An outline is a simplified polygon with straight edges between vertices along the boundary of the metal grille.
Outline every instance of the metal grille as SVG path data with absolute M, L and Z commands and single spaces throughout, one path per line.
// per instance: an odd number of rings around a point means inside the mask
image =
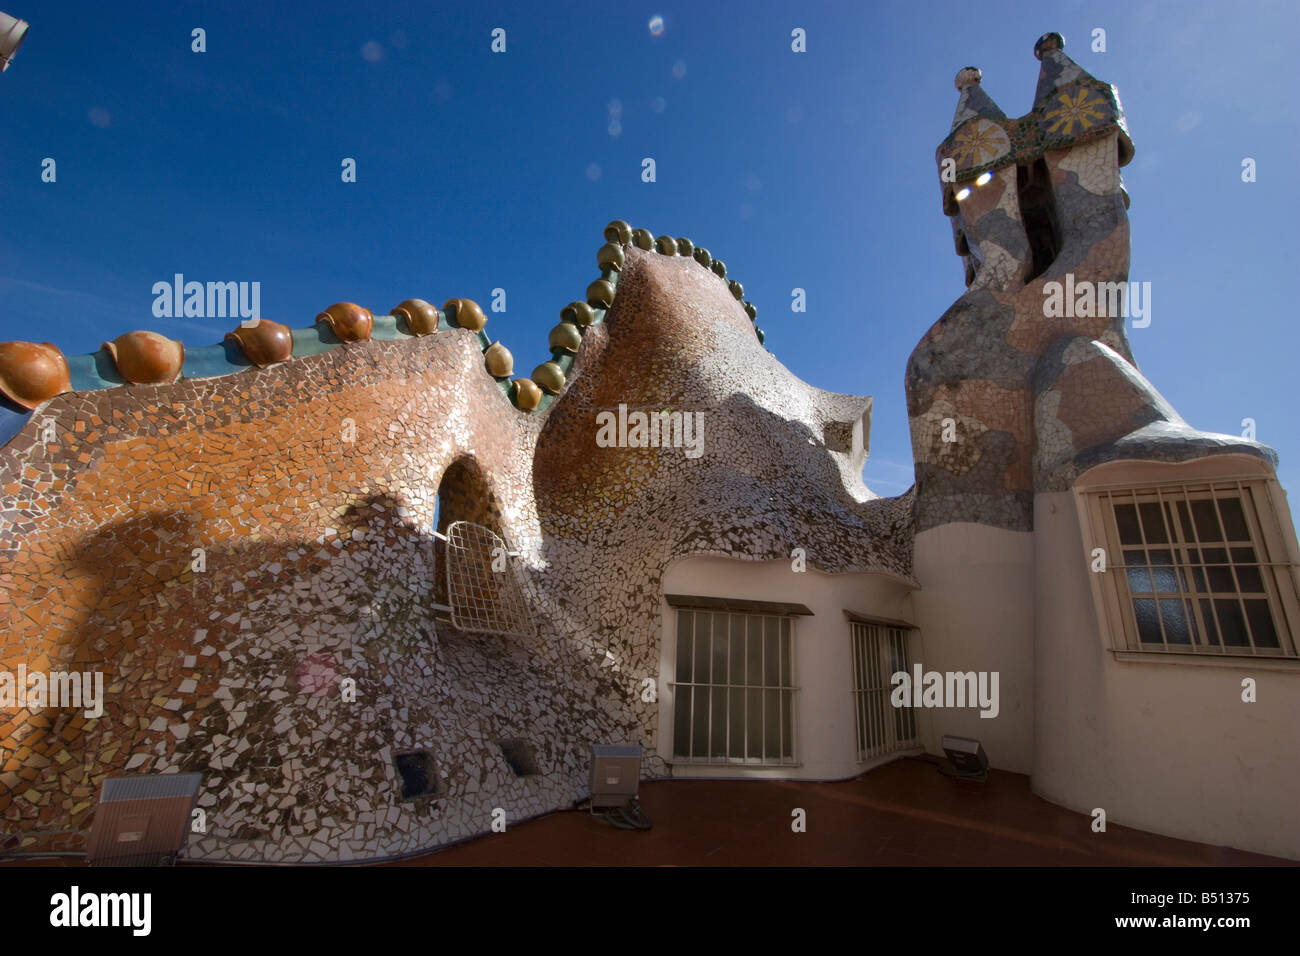
M 509 556 L 510 550 L 502 538 L 489 529 L 469 522 L 459 521 L 451 524 L 446 531 L 446 561 L 448 596 L 452 625 L 461 630 L 517 636 L 531 636 L 534 632 L 533 623 Z M 502 570 L 494 570 L 494 562 Z
M 1130 650 L 1269 656 L 1296 656 L 1287 624 L 1287 605 L 1295 602 L 1291 564 L 1272 560 L 1265 531 L 1270 516 L 1260 511 L 1260 498 L 1247 482 L 1235 481 L 1101 492 L 1109 548 L 1108 564 L 1113 562 Z
M 893 688 L 891 680 L 894 673 L 909 671 L 911 664 L 907 651 L 907 635 L 903 629 L 852 621 L 852 656 L 858 761 L 866 761 L 895 751 L 918 746 L 916 716 L 910 705 L 895 709 L 890 699 Z
M 678 609 L 674 734 L 674 762 L 772 765 L 795 763 L 794 687 L 792 669 L 792 619 L 786 616 Z
M 154 866 L 172 862 L 185 845 L 191 824 L 191 811 L 202 780 L 201 774 L 143 774 L 105 780 L 92 825 L 87 851 L 88 863 L 95 866 Z

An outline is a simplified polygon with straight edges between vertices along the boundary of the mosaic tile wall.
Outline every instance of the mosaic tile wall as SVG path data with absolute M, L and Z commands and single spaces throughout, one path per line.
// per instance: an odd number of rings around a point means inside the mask
M 958 520 L 1018 531 L 1031 531 L 1034 492 L 1065 490 L 1077 474 L 1099 462 L 1121 457 L 1176 461 L 1227 451 L 1246 452 L 1276 464 L 1275 452 L 1251 440 L 1201 432 L 1187 425 L 1136 368 L 1121 312 L 1081 308 L 1056 315 L 1047 306 L 1051 283 L 1060 283 L 1064 297 L 1071 289 L 1129 280 L 1128 203 L 1118 169 L 1134 155 L 1114 89 L 1094 79 L 1068 57 L 1060 34 L 1046 34 L 1034 48 L 1042 64 L 1032 113 L 1010 121 L 980 87 L 980 70 L 968 67 L 956 75 L 959 100 L 952 131 L 937 150 L 945 212 L 951 216 L 956 248 L 966 268 L 968 288 L 923 337 L 907 361 L 906 387 L 917 483 L 917 532 Z M 1051 200 L 1034 195 L 1033 166 L 1043 160 Z M 1035 276 L 1035 244 L 1049 250 L 1050 263 Z M 943 161 L 953 160 L 954 177 L 944 180 Z
M 1132 153 L 1116 95 L 1076 67 L 1051 34 L 1037 44 L 1043 65 L 1033 114 L 1010 122 L 979 88 L 978 70 L 960 72 L 958 114 L 937 158 L 958 158 L 959 179 L 940 182 L 969 287 L 912 352 L 905 377 L 918 487 L 900 498 L 877 498 L 860 481 L 870 425 L 871 399 L 823 392 L 795 378 L 765 347 L 743 288 L 705 248 L 615 221 L 596 257 L 600 275 L 547 336 L 551 355 L 527 378 L 513 378 L 513 355 L 485 334 L 483 311 L 467 300 L 404 302 L 386 317 L 339 302 L 306 331 L 263 320 L 218 346 L 190 351 L 154 333 L 125 333 L 96 355 L 65 358 L 53 346 L 0 342 L 0 390 L 9 402 L 0 431 L 0 671 L 103 670 L 107 687 L 102 716 L 48 707 L 0 711 L 0 846 L 32 850 L 82 846 L 104 776 L 124 772 L 201 771 L 206 831 L 191 838 L 190 853 L 203 858 L 280 861 L 363 860 L 416 852 L 490 830 L 499 808 L 512 823 L 585 797 L 590 743 L 642 742 L 650 776 L 669 771 L 657 750 L 658 705 L 641 692 L 658 675 L 664 569 L 679 558 L 706 553 L 753 561 L 789 561 L 798 548 L 819 571 L 878 573 L 913 583 L 913 533 L 957 520 L 1028 532 L 1034 492 L 1064 489 L 1091 464 L 1117 457 L 1179 460 L 1231 449 L 1274 460 L 1265 446 L 1188 427 L 1136 369 L 1121 316 L 1046 317 L 1045 283 L 1126 281 L 1130 243 L 1119 167 Z M 518 638 L 458 631 L 434 608 L 447 602 L 445 546 L 433 534 L 458 519 L 484 524 L 505 537 L 534 628 Z M 607 442 L 609 423 L 633 418 L 694 425 L 674 443 Z M 396 757 L 427 750 L 437 793 L 403 800 Z M 538 773 L 517 777 L 499 744 L 520 738 L 533 747 Z M 1047 247 L 1051 265 L 1032 276 Z
M 603 322 L 587 325 L 550 408 L 529 415 L 485 368 L 484 340 L 476 330 L 451 327 L 403 341 L 353 340 L 340 324 L 341 346 L 215 377 L 64 392 L 45 403 L 0 452 L 0 669 L 104 671 L 107 701 L 98 719 L 75 710 L 5 711 L 0 729 L 0 813 L 6 838 L 24 850 L 82 846 L 104 776 L 122 772 L 201 771 L 206 830 L 189 841 L 193 856 L 241 860 L 351 860 L 409 853 L 489 830 L 496 807 L 512 822 L 571 804 L 586 794 L 589 743 L 643 741 L 649 774 L 666 772 L 656 752 L 657 704 L 641 700 L 641 679 L 657 676 L 662 572 L 672 560 L 699 552 L 784 561 L 800 546 L 812 568 L 910 574 L 911 498 L 876 499 L 862 484 L 850 437 L 870 400 L 821 392 L 795 379 L 763 346 L 735 287 L 696 257 L 647 250 L 628 242 L 614 305 Z M 505 534 L 538 632 L 513 638 L 456 631 L 433 612 L 446 590 L 431 522 L 441 483 L 440 527 L 458 519 L 485 523 Z M 703 450 L 599 446 L 597 414 L 619 407 L 702 414 Z M 395 755 L 429 750 L 443 793 L 402 801 Z M 534 746 L 539 774 L 516 778 L 497 744 L 517 737 Z M 344 680 L 355 680 L 355 701 L 346 700 Z

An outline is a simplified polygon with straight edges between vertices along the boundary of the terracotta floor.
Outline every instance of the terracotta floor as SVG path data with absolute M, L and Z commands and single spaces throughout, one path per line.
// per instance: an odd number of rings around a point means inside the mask
M 1104 835 L 1091 832 L 1089 816 L 1066 810 L 1033 795 L 1025 775 L 994 771 L 984 785 L 940 776 L 931 757 L 899 760 L 850 781 L 823 783 L 753 780 L 731 781 L 683 780 L 642 783 L 640 800 L 655 825 L 650 831 L 621 831 L 597 821 L 585 810 L 561 812 L 522 823 L 501 834 L 483 836 L 443 850 L 383 865 L 392 866 L 987 866 L 1297 866 L 1296 861 L 1168 838 L 1112 824 Z M 0 866 L 81 866 L 81 857 L 3 862 Z M 798 806 L 807 811 L 807 833 L 791 832 L 791 811 Z
M 621 831 L 595 820 L 586 810 L 558 813 L 439 851 L 387 865 L 402 866 L 575 866 L 590 865 L 699 866 L 829 865 L 958 866 L 1298 865 L 1284 859 L 1167 838 L 1111 824 L 1103 835 L 1091 832 L 1089 816 L 1065 810 L 1031 794 L 1027 776 L 995 771 L 984 785 L 941 776 L 929 758 L 902 759 L 851 781 L 831 783 L 677 780 L 641 784 L 641 804 L 656 824 L 651 831 Z M 807 810 L 807 833 L 791 832 L 791 810 L 797 806 Z

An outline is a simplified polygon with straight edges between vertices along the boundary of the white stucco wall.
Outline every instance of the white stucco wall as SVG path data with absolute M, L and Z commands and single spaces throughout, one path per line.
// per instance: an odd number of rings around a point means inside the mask
M 1103 807 L 1107 821 L 1180 838 L 1300 859 L 1300 662 L 1269 663 L 1247 660 L 1117 660 L 1099 626 L 1085 541 L 1073 492 L 1039 494 L 1035 500 L 1037 620 L 1033 791 L 1054 802 L 1085 813 Z M 1257 681 L 1257 703 L 1242 703 L 1242 678 Z
M 852 696 L 851 629 L 844 610 L 909 622 L 911 618 L 907 584 L 884 576 L 862 573 L 830 575 L 811 568 L 796 574 L 788 561 L 756 562 L 713 556 L 694 556 L 675 563 L 664 575 L 664 593 L 805 604 L 814 615 L 794 617 L 793 663 L 796 686 L 795 754 L 798 766 L 762 768 L 733 765 L 672 765 L 673 776 L 716 777 L 762 777 L 823 780 L 849 778 L 898 755 L 867 763 L 857 762 L 854 702 Z M 664 600 L 659 683 L 658 739 L 666 760 L 672 755 L 677 614 Z M 915 630 L 911 635 L 913 657 L 919 656 Z
M 915 544 L 914 573 L 922 589 L 913 595 L 914 620 L 920 630 L 924 654 L 919 660 L 927 671 L 998 671 L 1000 707 L 997 717 L 983 719 L 978 708 L 928 710 L 931 735 L 924 739 L 927 751 L 942 755 L 940 741 L 945 733 L 980 740 L 992 767 L 1022 773 L 1031 772 L 1033 743 L 1034 653 L 1033 626 L 1034 534 L 1027 532 L 1013 532 L 970 523 L 952 523 L 918 534 Z

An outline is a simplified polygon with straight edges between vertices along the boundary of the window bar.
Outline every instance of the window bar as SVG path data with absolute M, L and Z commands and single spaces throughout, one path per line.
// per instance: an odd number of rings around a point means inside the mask
M 880 689 L 877 694 L 880 705 L 879 743 L 878 753 L 882 754 L 888 751 L 889 743 L 888 710 L 884 692 L 886 677 L 886 668 L 883 659 L 883 650 L 882 629 L 877 626 L 873 626 L 873 637 L 872 652 L 877 671 L 877 685 Z
M 1176 507 L 1172 503 L 1166 502 L 1161 489 L 1156 487 L 1156 494 L 1160 512 L 1167 526 L 1167 536 L 1170 540 L 1171 568 L 1178 591 L 1179 604 L 1182 608 L 1188 629 L 1189 646 L 1194 652 L 1200 643 L 1201 629 L 1197 627 L 1192 602 L 1188 599 L 1183 586 L 1183 574 L 1187 560 L 1182 531 Z
M 907 718 L 912 712 L 904 708 L 898 708 L 894 713 L 894 727 L 900 727 L 903 729 L 896 735 L 898 739 L 893 741 L 895 746 L 902 744 L 907 738 Z M 901 661 L 900 646 L 898 646 L 898 627 L 891 627 L 889 631 L 889 659 L 893 662 Z M 891 683 L 894 678 L 891 674 Z
M 762 627 L 761 650 L 761 661 L 760 678 L 762 689 L 760 693 L 760 700 L 762 716 L 761 726 L 762 744 L 761 756 L 763 760 L 767 761 L 766 716 L 766 688 L 768 684 L 768 679 L 766 652 L 766 630 L 767 616 L 759 618 Z
M 856 623 L 850 623 L 851 637 L 850 645 L 851 657 L 851 672 L 853 679 L 851 686 L 851 698 L 854 704 L 855 726 L 855 742 L 859 762 L 862 758 L 861 735 L 861 725 L 860 711 L 857 706 L 857 650 Z
M 876 625 L 875 630 L 875 656 L 878 675 L 880 710 L 881 714 L 880 729 L 880 749 L 879 753 L 883 755 L 889 751 L 892 739 L 892 735 L 889 718 L 891 715 L 889 711 L 891 705 L 885 692 L 888 682 L 887 663 L 884 659 L 884 629 Z
M 1191 488 L 1200 486 L 1183 485 L 1181 488 L 1196 549 L 1199 557 L 1198 565 L 1204 579 L 1209 608 L 1208 612 L 1213 618 L 1213 625 L 1218 636 L 1217 645 L 1221 653 L 1227 653 L 1229 647 L 1224 638 L 1224 628 L 1218 616 L 1218 607 L 1216 595 L 1223 594 L 1215 587 L 1211 573 L 1211 564 L 1205 552 L 1204 544 L 1200 539 L 1191 497 Z M 1224 534 L 1224 542 L 1225 558 L 1230 559 L 1230 551 L 1227 541 L 1226 532 L 1216 506 L 1216 517 Z M 1208 483 L 1203 487 L 1212 501 L 1215 495 L 1215 489 L 1213 483 Z
M 858 718 L 860 728 L 859 749 L 864 758 L 870 756 L 870 733 L 867 708 L 869 697 L 867 678 L 865 672 L 865 625 L 854 625 L 857 629 L 857 647 L 858 661 L 856 673 L 856 679 L 859 690 L 858 700 L 860 707 Z
M 874 718 L 875 694 L 870 653 L 871 653 L 871 630 L 869 625 L 864 625 L 862 629 L 862 676 L 864 692 L 864 703 L 865 745 L 868 756 L 874 756 L 876 744 L 875 740 L 876 726 Z
M 871 728 L 869 711 L 870 701 L 869 678 L 867 674 L 866 645 L 866 625 L 858 625 L 858 632 L 859 643 L 858 647 L 859 659 L 858 680 L 861 691 L 861 699 L 862 709 L 860 715 L 860 719 L 862 726 L 862 753 L 869 758 L 871 749 Z
M 876 712 L 876 698 L 879 692 L 876 686 L 876 629 L 868 624 L 867 629 L 866 651 L 867 655 L 867 687 L 871 688 L 867 696 L 867 703 L 868 707 L 867 718 L 871 725 L 871 756 L 875 757 L 880 748 L 880 725 L 879 716 Z
M 696 644 L 698 632 L 696 621 L 700 613 L 696 611 L 692 611 L 691 654 L 689 676 L 690 674 L 690 714 L 689 721 L 690 733 L 688 745 L 688 757 L 694 759 L 695 720 L 696 678 L 695 672 L 696 654 Z
M 916 716 L 913 708 L 907 707 L 904 713 L 904 726 L 907 733 L 907 740 L 909 744 L 915 741 L 916 733 Z M 908 662 L 907 643 L 907 634 L 901 629 L 896 629 L 898 650 L 897 657 L 905 670 Z
M 744 747 L 742 761 L 748 763 L 750 759 L 749 738 L 748 732 L 750 723 L 749 708 L 749 695 L 747 687 L 743 692 L 744 700 Z M 749 673 L 748 666 L 749 634 L 753 624 L 753 616 L 746 617 L 744 662 L 745 666 L 744 675 L 744 681 L 747 686 Z
M 866 744 L 868 756 L 874 756 L 877 748 L 877 723 L 875 717 L 876 694 L 873 653 L 872 630 L 871 625 L 864 625 L 862 649 L 863 653 L 863 680 L 865 703 L 864 717 L 866 725 Z
M 712 719 L 714 708 L 713 696 L 717 689 L 713 677 L 712 671 L 717 627 L 716 624 L 719 613 L 708 614 L 710 625 L 710 633 L 708 647 L 708 661 L 706 665 L 706 682 L 708 686 L 706 697 L 708 702 L 706 719 L 705 760 L 711 759 L 713 746 L 712 727 Z M 725 619 L 726 615 L 722 615 Z
M 790 691 L 789 695 L 791 712 L 790 717 L 790 754 L 789 759 L 792 764 L 796 762 L 795 754 L 798 730 L 798 708 L 795 696 L 798 690 L 794 682 L 795 660 L 794 633 L 797 622 L 791 617 L 788 621 L 788 641 L 790 661 L 791 666 L 789 675 Z
M 866 699 L 867 743 L 869 756 L 875 756 L 877 745 L 877 735 L 878 729 L 875 710 L 876 704 L 876 694 L 873 653 L 874 647 L 872 629 L 869 625 L 864 627 L 863 632 L 864 674 L 864 686 L 867 690 L 865 695 Z
M 1233 598 L 1237 601 L 1252 653 L 1254 653 L 1254 644 L 1247 618 L 1245 605 L 1240 593 L 1240 585 L 1236 577 L 1235 570 L 1232 565 L 1231 550 L 1216 497 L 1216 491 L 1213 483 L 1207 483 L 1207 490 L 1223 539 L 1224 560 L 1234 587 Z M 1196 526 L 1195 515 L 1191 514 L 1192 529 L 1199 542 L 1199 530 Z M 1219 598 L 1215 596 L 1212 601 L 1217 619 Z M 1208 562 L 1206 562 L 1207 587 L 1210 583 Z M 1222 594 L 1211 586 L 1210 590 L 1212 595 Z M 1220 626 L 1220 637 L 1226 649 L 1226 642 L 1223 642 L 1222 626 Z M 1184 486 L 1184 496 L 1188 497 L 1187 486 Z M 1189 497 L 1188 507 L 1190 512 L 1191 506 Z
M 1204 588 L 1194 587 L 1197 598 L 1195 602 L 1195 614 L 1205 638 L 1204 643 L 1207 649 L 1216 648 L 1220 654 L 1224 651 L 1222 631 L 1217 619 L 1209 570 L 1204 551 L 1199 544 L 1199 538 L 1195 523 L 1195 517 L 1189 492 L 1189 486 L 1183 484 L 1178 490 L 1182 492 L 1182 505 L 1186 508 L 1187 520 L 1193 536 L 1189 541 L 1179 513 L 1179 538 L 1185 543 L 1188 554 L 1187 567 L 1195 586 L 1199 582 Z M 1201 608 L 1202 600 L 1209 605 L 1208 611 Z M 1213 643 L 1209 638 L 1211 632 L 1218 636 Z M 1195 561 L 1190 557 L 1193 552 L 1197 555 Z
M 1219 634 L 1219 644 L 1225 653 L 1229 645 L 1224 640 L 1223 627 L 1218 618 L 1218 601 L 1224 593 L 1214 586 L 1210 571 L 1211 564 L 1207 558 L 1200 537 L 1190 495 L 1191 486 L 1184 484 L 1181 488 L 1188 512 L 1188 520 L 1200 554 L 1202 570 L 1206 577 L 1207 591 Z M 1222 537 L 1224 559 L 1233 583 L 1234 592 L 1232 596 L 1238 603 L 1244 625 L 1247 629 L 1247 636 L 1253 653 L 1254 645 L 1240 592 L 1240 585 L 1232 565 L 1231 546 L 1218 504 L 1216 486 L 1208 481 L 1204 486 L 1207 499 L 1211 502 Z M 1215 568 L 1223 566 L 1215 561 Z M 1198 487 L 1198 501 L 1200 492 Z
M 892 680 L 895 655 L 894 628 L 884 628 L 884 643 L 887 662 L 887 676 Z M 897 750 L 901 740 L 899 729 L 899 723 L 902 718 L 901 708 L 893 708 L 891 713 L 889 722 L 891 734 L 891 750 Z
M 1247 522 L 1247 531 L 1256 539 L 1254 543 L 1258 566 L 1275 629 L 1278 633 L 1278 652 L 1288 654 L 1287 643 L 1293 634 L 1290 617 L 1287 613 L 1278 568 L 1272 560 L 1273 553 L 1266 538 L 1259 498 L 1267 499 L 1267 490 L 1257 485 L 1245 485 L 1239 480 L 1237 485 L 1242 497 L 1243 514 Z M 1282 574 L 1290 574 L 1290 567 L 1285 563 L 1279 566 L 1285 569 Z M 1293 644 L 1289 653 L 1294 654 Z M 1258 487 L 1259 496 L 1255 495 Z
M 1257 654 L 1258 650 L 1253 634 L 1253 630 L 1244 600 L 1243 590 L 1236 566 L 1236 560 L 1233 554 L 1233 543 L 1229 538 L 1227 526 L 1223 519 L 1217 492 L 1212 484 L 1210 491 L 1211 500 L 1213 501 L 1216 518 L 1223 535 L 1226 560 L 1229 562 L 1229 571 L 1236 590 L 1236 595 L 1246 629 L 1252 655 Z M 1240 481 L 1236 485 L 1239 504 L 1242 508 L 1243 518 L 1246 516 Z M 1255 542 L 1250 542 L 1251 548 L 1258 558 L 1259 548 Z
M 871 629 L 872 638 L 871 645 L 871 659 L 873 667 L 873 696 L 874 700 L 873 715 L 876 719 L 876 726 L 874 755 L 878 755 L 883 752 L 886 745 L 884 713 L 883 675 L 880 668 L 879 628 L 873 625 Z
M 872 727 L 870 719 L 870 680 L 868 672 L 867 647 L 867 625 L 859 625 L 858 635 L 859 639 L 859 664 L 858 679 L 861 690 L 861 698 L 862 710 L 860 716 L 863 730 L 862 743 L 862 751 L 867 758 L 871 755 L 872 743 Z
M 726 728 L 724 744 L 725 760 L 729 763 L 732 759 L 732 755 L 731 696 L 733 692 L 732 681 L 732 653 L 736 628 L 736 615 L 728 615 L 729 627 L 729 635 L 727 645 L 727 658 L 725 679 L 727 683 L 724 695 L 724 702 L 726 722 Z
M 1151 553 L 1151 544 L 1148 540 L 1145 527 L 1146 523 L 1142 516 L 1142 510 L 1139 504 L 1137 510 L 1139 523 L 1142 533 L 1146 555 L 1151 593 L 1157 616 L 1157 620 L 1161 631 L 1162 641 L 1165 651 L 1170 650 L 1167 630 L 1164 624 L 1164 618 L 1159 586 L 1155 570 L 1157 566 Z M 1170 551 L 1172 561 L 1173 548 L 1170 539 L 1170 529 L 1165 528 L 1166 546 Z M 1160 516 L 1161 523 L 1165 524 L 1165 517 L 1161 511 Z M 1159 513 L 1158 488 L 1157 493 L 1157 509 Z
M 862 681 L 862 667 L 861 632 L 862 624 L 853 623 L 853 715 L 854 723 L 858 730 L 858 760 L 862 760 L 866 753 L 867 729 L 862 720 L 863 708 Z
M 1105 492 L 1107 501 L 1109 521 L 1103 517 L 1104 530 L 1107 542 L 1113 555 L 1117 556 L 1124 573 L 1116 575 L 1122 605 L 1127 606 L 1128 612 L 1121 614 L 1121 620 L 1125 629 L 1127 645 L 1132 649 L 1140 650 L 1142 645 L 1140 628 L 1136 616 L 1135 598 L 1127 574 L 1127 559 L 1124 555 L 1125 545 L 1119 535 L 1117 513 L 1116 509 L 1123 501 L 1118 501 L 1114 492 L 1109 490 Z M 1129 495 L 1134 496 L 1130 490 Z
M 1136 491 L 1130 492 L 1142 542 L 1143 558 L 1148 579 L 1148 584 L 1152 591 L 1151 598 L 1155 597 L 1154 590 L 1155 586 L 1152 571 L 1152 561 L 1145 526 L 1141 511 L 1141 503 L 1138 498 Z M 1162 622 L 1160 618 L 1157 599 L 1156 604 L 1156 620 L 1161 633 L 1162 649 L 1169 650 Z M 1138 648 L 1142 646 L 1141 621 L 1138 625 Z M 1134 612 L 1136 616 L 1136 603 L 1134 603 Z M 1124 564 L 1127 570 L 1127 557 Z
M 891 725 L 894 732 L 893 746 L 896 750 L 905 738 L 905 716 L 902 712 L 903 708 L 895 708 L 891 716 Z M 886 638 L 887 653 L 890 663 L 890 674 L 891 682 L 897 656 L 896 629 L 890 628 L 885 630 Z
M 890 705 L 885 709 L 885 718 L 883 722 L 884 738 L 884 753 L 890 752 L 896 744 L 896 736 L 893 721 L 892 704 L 883 690 L 889 685 L 890 672 L 888 654 L 888 630 L 882 627 L 878 631 L 878 649 L 881 665 L 882 688 L 881 693 L 882 703 Z
M 919 741 L 919 720 L 917 712 L 914 708 L 909 710 L 909 723 L 910 741 L 914 747 Z M 910 662 L 910 649 L 911 631 L 902 632 L 903 650 L 902 659 L 906 670 Z
M 1141 649 L 1140 633 L 1135 616 L 1132 590 L 1126 573 L 1115 574 L 1116 586 L 1121 598 L 1120 605 L 1126 611 L 1119 616 L 1126 636 L 1127 646 L 1133 649 Z M 1114 492 L 1106 491 L 1108 506 L 1112 509 L 1108 513 L 1109 521 L 1103 516 L 1104 533 L 1112 554 L 1118 557 L 1121 569 L 1126 568 L 1126 560 L 1123 556 L 1124 545 L 1119 535 L 1115 509 L 1119 503 Z
M 1258 540 L 1260 545 L 1256 550 L 1260 561 L 1261 577 L 1264 582 L 1276 628 L 1278 624 L 1282 625 L 1279 634 L 1279 652 L 1293 656 L 1296 652 L 1293 626 L 1295 622 L 1287 610 L 1284 585 L 1289 585 L 1289 593 L 1296 594 L 1294 583 L 1294 566 L 1287 562 L 1275 564 L 1272 550 L 1268 548 L 1263 529 L 1264 523 L 1260 503 L 1261 498 L 1267 503 L 1267 491 L 1258 485 L 1243 486 L 1239 480 L 1237 485 L 1250 492 L 1250 508 L 1246 515 L 1249 529 Z M 1255 488 L 1259 488 L 1259 498 L 1255 493 Z M 1269 520 L 1276 523 L 1275 517 Z
M 1237 603 L 1241 605 L 1241 619 L 1246 622 L 1246 640 L 1250 641 L 1250 653 L 1259 654 L 1259 647 L 1255 642 L 1255 629 L 1250 622 L 1250 616 L 1246 611 L 1246 599 L 1242 591 L 1241 578 L 1237 573 L 1237 560 L 1232 553 L 1232 542 L 1228 538 L 1228 526 L 1223 519 L 1223 509 L 1219 507 L 1219 497 L 1212 488 L 1209 495 L 1214 502 L 1214 516 L 1219 519 L 1219 526 L 1223 531 L 1223 544 L 1228 560 L 1228 567 L 1232 574 L 1232 582 L 1237 588 Z M 1241 509 L 1241 517 L 1246 518 L 1246 494 L 1239 480 L 1236 484 L 1237 502 Z M 1258 560 L 1264 534 L 1259 534 L 1260 540 L 1247 542 Z M 1264 579 L 1263 569 L 1260 568 L 1260 581 Z M 1247 521 L 1246 533 L 1250 534 L 1251 530 Z
M 779 689 L 778 694 L 778 719 L 777 736 L 779 760 L 784 762 L 785 756 L 784 723 L 785 697 L 784 689 Z M 784 688 L 784 656 L 782 649 L 781 621 L 776 619 L 776 630 L 778 687 Z
M 787 618 L 782 621 L 782 655 L 784 679 L 789 689 L 781 692 L 783 704 L 789 711 L 788 717 L 782 725 L 783 753 L 788 750 L 785 760 L 794 763 L 795 738 L 794 729 L 797 691 L 794 680 L 795 660 L 794 643 L 793 639 L 795 623 L 793 619 Z M 787 740 L 786 725 L 788 723 L 789 731 Z

